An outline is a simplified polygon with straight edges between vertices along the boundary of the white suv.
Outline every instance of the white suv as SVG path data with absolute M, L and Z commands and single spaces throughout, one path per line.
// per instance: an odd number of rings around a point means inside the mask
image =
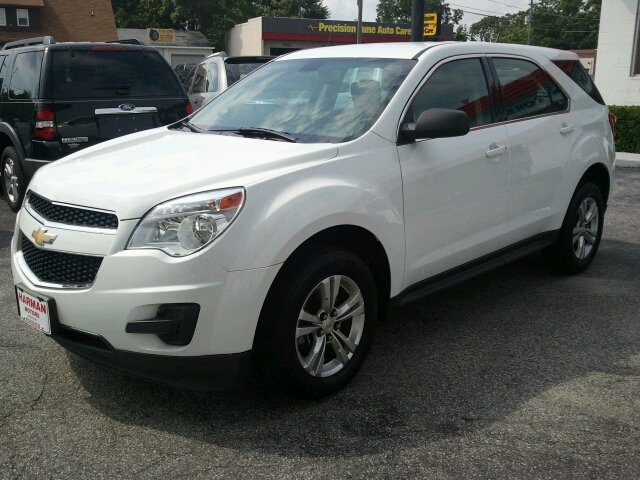
M 384 318 L 390 305 L 405 303 L 542 248 L 551 264 L 569 274 L 585 270 L 597 252 L 614 174 L 614 140 L 608 110 L 574 53 L 511 44 L 472 43 L 376 44 L 303 50 L 271 61 L 224 92 L 209 105 L 179 124 L 126 136 L 79 152 L 38 170 L 18 217 L 12 244 L 12 268 L 21 316 L 71 351 L 96 362 L 140 378 L 188 388 L 218 388 L 238 382 L 253 361 L 281 387 L 294 394 L 317 398 L 344 386 L 361 366 L 373 341 L 376 323 Z

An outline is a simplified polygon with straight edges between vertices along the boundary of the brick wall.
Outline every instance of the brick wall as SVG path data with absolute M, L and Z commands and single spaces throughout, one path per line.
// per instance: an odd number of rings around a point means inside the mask
M 41 10 L 42 34 L 53 36 L 57 42 L 72 41 L 105 41 L 118 39 L 111 0 L 44 0 L 44 6 Z

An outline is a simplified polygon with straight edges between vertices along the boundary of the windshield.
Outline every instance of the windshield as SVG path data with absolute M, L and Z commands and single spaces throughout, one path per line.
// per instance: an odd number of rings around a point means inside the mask
M 224 92 L 190 119 L 190 123 L 205 131 L 215 131 L 236 130 L 242 128 L 263 128 L 286 133 L 304 143 L 341 142 L 354 139 L 366 132 L 378 118 L 416 62 L 408 60 L 346 58 L 342 59 L 309 59 L 276 61 L 265 66 Z

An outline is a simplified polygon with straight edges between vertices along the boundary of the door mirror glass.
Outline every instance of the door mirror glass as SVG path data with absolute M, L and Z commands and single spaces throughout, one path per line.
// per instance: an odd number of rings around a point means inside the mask
M 460 110 L 437 108 L 430 108 L 422 113 L 415 124 L 404 121 L 402 129 L 402 137 L 407 140 L 412 140 L 428 138 L 443 138 L 463 136 L 469 132 L 470 128 L 469 116 L 464 112 Z

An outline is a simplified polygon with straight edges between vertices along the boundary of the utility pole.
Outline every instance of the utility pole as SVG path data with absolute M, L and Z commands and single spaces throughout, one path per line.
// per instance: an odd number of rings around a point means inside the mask
M 420 42 L 424 41 L 424 13 L 425 5 L 424 0 L 412 0 L 412 9 L 411 32 L 411 42 Z
M 358 10 L 357 32 L 357 44 L 361 44 L 362 42 L 362 22 L 363 4 L 363 0 L 357 0 Z
M 530 10 L 529 14 L 528 31 L 527 45 L 531 44 L 530 43 L 531 32 L 532 26 L 532 14 L 533 4 L 533 0 L 530 0 Z

